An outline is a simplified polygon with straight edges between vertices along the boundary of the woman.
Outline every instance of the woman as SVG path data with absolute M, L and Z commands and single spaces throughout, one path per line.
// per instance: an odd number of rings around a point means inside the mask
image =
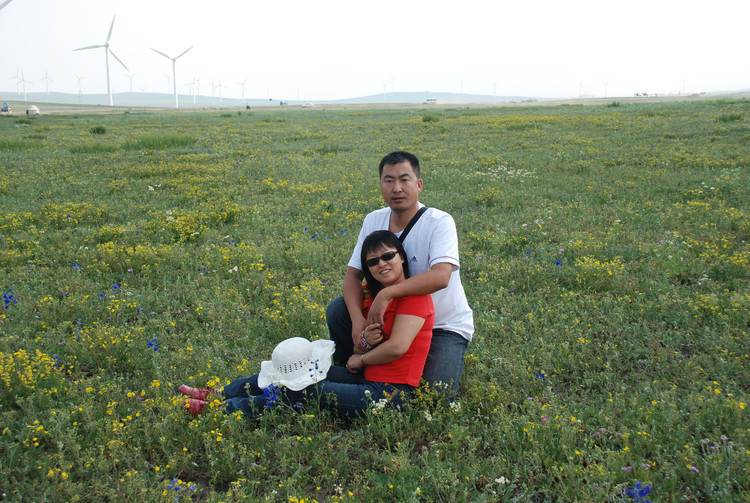
M 323 348 L 320 340 L 309 344 L 321 346 L 316 349 L 299 342 L 283 341 L 274 351 L 272 362 L 264 362 L 260 374 L 234 381 L 222 390 L 228 412 L 239 410 L 249 415 L 255 415 L 266 405 L 272 405 L 279 399 L 291 404 L 298 404 L 308 400 L 318 400 L 321 406 L 350 417 L 362 414 L 375 402 L 399 404 L 418 387 L 431 342 L 434 317 L 434 309 L 430 295 L 396 298 L 389 304 L 385 314 L 383 326 L 369 325 L 361 334 L 367 351 L 351 355 L 345 367 L 332 366 L 325 372 L 332 348 Z M 373 296 L 382 288 L 400 283 L 408 278 L 408 260 L 400 240 L 390 231 L 375 231 L 364 240 L 361 255 L 362 269 Z M 186 405 L 195 416 L 208 404 L 205 400 L 213 391 L 202 388 L 193 388 L 183 385 L 180 390 L 191 398 Z M 298 355 L 302 355 L 303 367 L 298 373 L 281 360 L 295 360 Z M 277 376 L 283 368 L 290 371 L 286 378 Z M 322 375 L 327 376 L 322 381 L 317 378 Z M 304 384 L 310 384 L 300 392 Z M 285 386 L 280 392 L 278 385 Z

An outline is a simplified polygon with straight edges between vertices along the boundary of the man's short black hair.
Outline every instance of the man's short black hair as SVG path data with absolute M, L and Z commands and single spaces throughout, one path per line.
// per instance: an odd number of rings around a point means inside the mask
M 410 163 L 418 180 L 420 177 L 420 166 L 418 158 L 413 154 L 403 151 L 395 151 L 385 156 L 381 161 L 379 167 L 379 176 L 381 177 L 385 165 L 394 165 L 406 161 Z

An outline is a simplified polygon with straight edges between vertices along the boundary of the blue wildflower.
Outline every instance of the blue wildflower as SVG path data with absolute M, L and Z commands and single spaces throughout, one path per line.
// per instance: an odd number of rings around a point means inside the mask
M 539 370 L 538 372 L 537 370 L 536 376 L 537 378 L 542 380 L 545 384 L 546 382 L 546 374 L 543 370 Z
M 159 350 L 159 345 L 155 336 L 150 342 L 149 340 L 148 347 L 149 349 L 153 349 L 155 352 Z
M 10 306 L 11 305 L 17 304 L 18 301 L 14 294 L 12 289 L 7 289 L 3 296 L 4 300 L 5 307 L 6 311 Z
M 626 494 L 636 502 L 641 503 L 651 503 L 651 501 L 644 498 L 651 492 L 652 486 L 651 484 L 643 485 L 640 481 L 636 481 L 635 487 L 626 489 Z
M 560 260 L 556 260 L 555 265 L 561 267 L 563 267 L 563 262 Z
M 529 249 L 526 253 L 526 256 L 529 257 L 531 255 L 532 251 L 530 250 Z
M 263 390 L 265 401 L 266 406 L 270 408 L 274 406 L 278 401 L 279 392 L 279 388 L 270 383 L 269 387 L 263 388 Z
M 83 268 L 76 262 L 78 261 L 74 262 L 73 266 L 74 270 L 79 270 Z
M 113 292 L 118 293 L 121 291 L 118 283 L 114 283 L 112 286 L 112 288 Z
M 53 367 L 59 367 L 60 363 L 60 359 L 58 355 L 56 354 L 54 354 L 52 355 L 56 362 Z

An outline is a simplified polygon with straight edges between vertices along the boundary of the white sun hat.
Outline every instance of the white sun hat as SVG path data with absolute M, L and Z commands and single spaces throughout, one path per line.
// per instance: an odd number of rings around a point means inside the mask
M 262 389 L 272 384 L 279 387 L 283 386 L 295 391 L 301 390 L 312 384 L 325 379 L 331 364 L 331 359 L 335 349 L 335 343 L 330 340 L 316 340 L 312 342 L 300 337 L 293 337 L 280 342 L 273 351 L 271 361 L 262 361 L 257 385 Z

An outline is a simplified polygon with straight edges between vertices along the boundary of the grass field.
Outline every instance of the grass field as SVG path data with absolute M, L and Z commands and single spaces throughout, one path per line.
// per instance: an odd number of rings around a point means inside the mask
M 5 301 L 0 313 L 0 500 L 5 501 L 535 501 L 750 501 L 750 244 L 750 100 L 556 107 L 218 111 L 0 117 L 0 285 Z M 278 342 L 290 336 L 326 338 L 325 304 L 340 293 L 344 271 L 364 214 L 382 205 L 377 178 L 378 159 L 396 148 L 415 152 L 423 163 L 423 203 L 451 212 L 459 230 L 463 281 L 476 322 L 457 403 L 448 405 L 425 391 L 403 410 L 374 409 L 368 418 L 350 424 L 312 406 L 301 413 L 274 407 L 258 420 L 224 414 L 218 402 L 196 419 L 185 412 L 176 387 L 181 383 L 216 386 L 256 372 Z

